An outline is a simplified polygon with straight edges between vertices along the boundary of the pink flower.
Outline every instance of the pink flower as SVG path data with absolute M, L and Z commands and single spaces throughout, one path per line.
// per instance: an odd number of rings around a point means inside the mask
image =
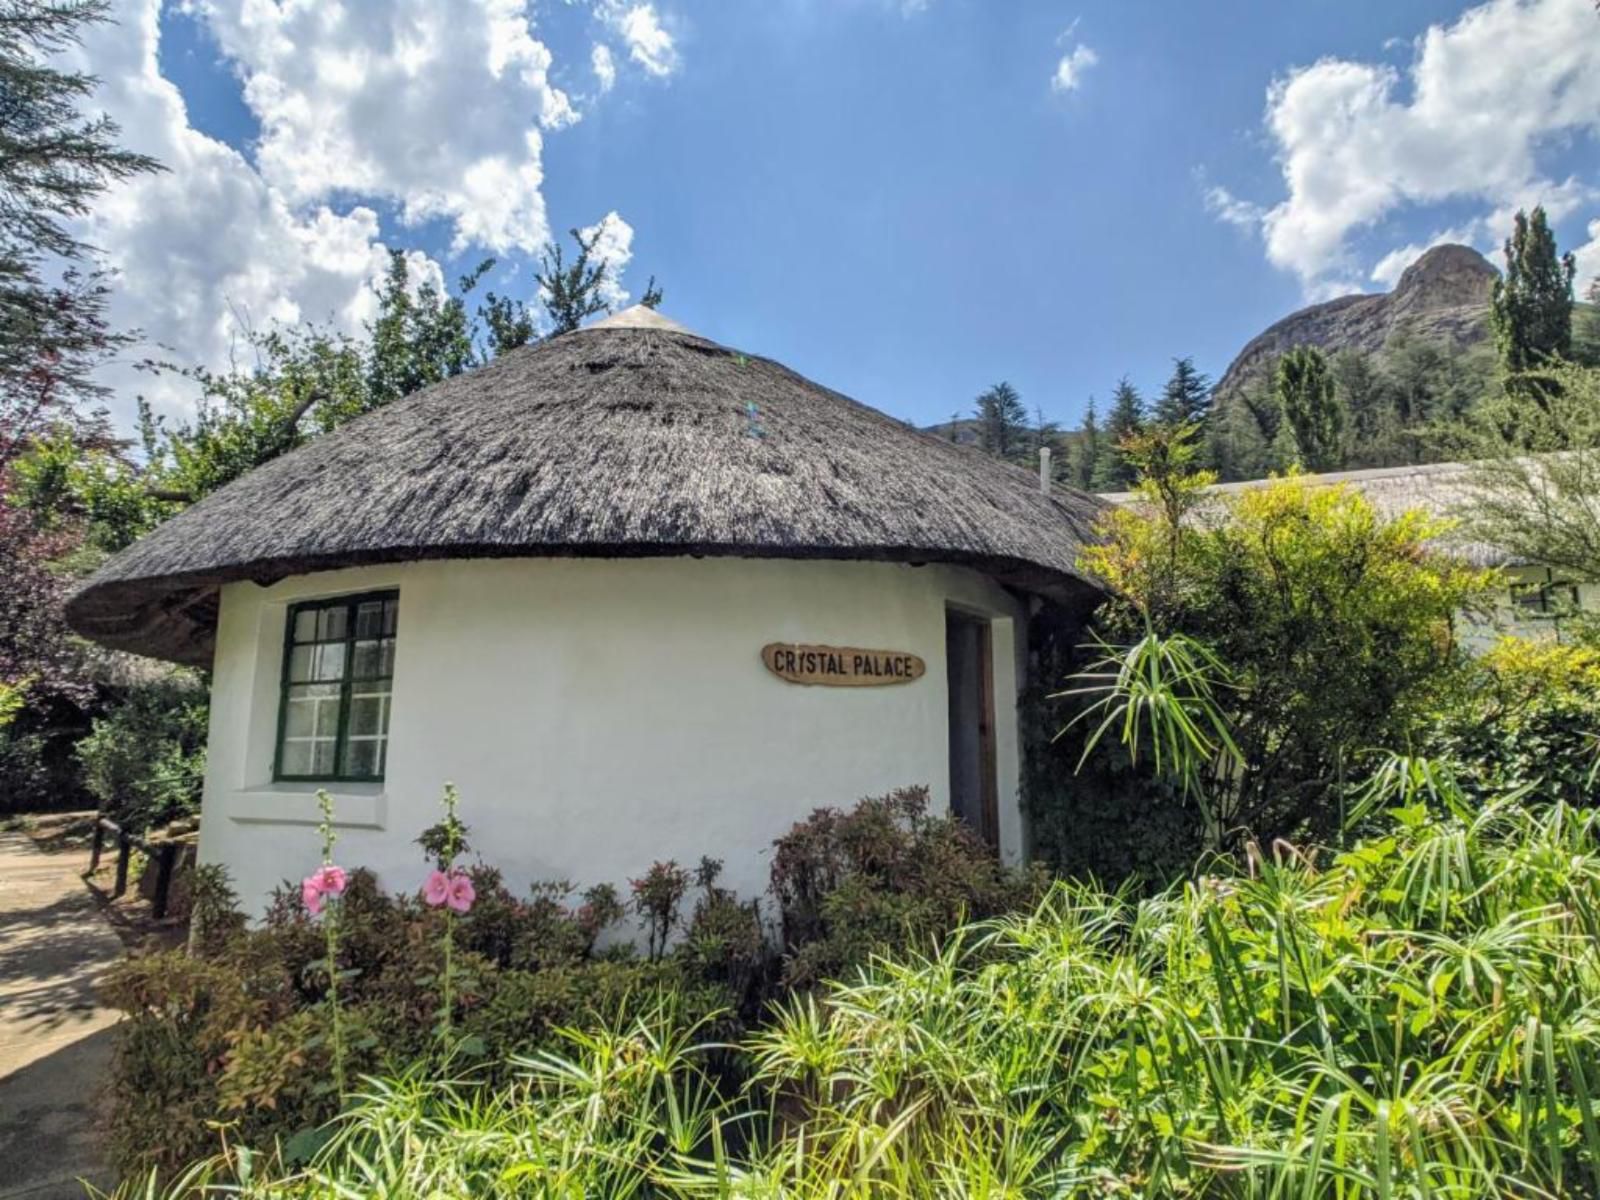
M 459 913 L 467 913 L 475 902 L 475 890 L 471 879 L 465 872 L 453 871 L 448 879 L 448 903 L 450 908 Z
M 323 904 L 321 883 L 318 876 L 320 872 L 307 877 L 303 880 L 301 890 L 302 901 L 310 916 L 315 917 L 320 914 Z
M 326 895 L 340 896 L 346 888 L 347 880 L 346 872 L 340 867 L 330 864 L 322 867 L 313 877 L 318 883 L 320 890 Z
M 423 890 L 424 901 L 430 906 L 437 907 L 444 905 L 450 898 L 450 880 L 443 871 L 435 870 L 429 875 L 424 885 Z

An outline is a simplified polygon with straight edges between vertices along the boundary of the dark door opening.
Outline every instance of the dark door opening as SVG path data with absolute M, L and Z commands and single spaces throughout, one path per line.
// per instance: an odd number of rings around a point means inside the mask
M 999 838 L 998 821 L 991 630 L 988 621 L 953 611 L 946 611 L 946 650 L 949 715 L 949 763 L 951 812 L 997 849 Z

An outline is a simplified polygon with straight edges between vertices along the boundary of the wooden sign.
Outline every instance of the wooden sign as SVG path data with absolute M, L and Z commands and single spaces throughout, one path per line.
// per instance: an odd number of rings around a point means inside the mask
M 925 673 L 925 663 L 919 656 L 908 653 L 837 646 L 773 643 L 762 648 L 761 657 L 768 669 L 788 682 L 807 685 L 851 687 L 902 684 L 919 678 Z

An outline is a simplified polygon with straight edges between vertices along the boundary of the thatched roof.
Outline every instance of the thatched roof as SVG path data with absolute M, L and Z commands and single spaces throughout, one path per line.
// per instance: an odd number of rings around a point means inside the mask
M 478 557 L 703 555 L 960 563 L 1038 592 L 1082 599 L 1089 588 L 1074 566 L 1103 502 L 1072 490 L 1043 495 L 1032 473 L 931 436 L 805 379 L 775 362 L 719 346 L 648 310 L 634 309 L 572 333 L 502 355 L 489 365 L 426 388 L 257 468 L 191 507 L 106 563 L 69 601 L 67 618 L 78 632 L 108 645 L 180 661 L 209 662 L 219 585 L 361 564 Z
M 1477 486 L 1471 464 L 1448 462 L 1385 468 L 1375 468 L 1301 476 L 1310 487 L 1345 485 L 1360 491 L 1381 515 L 1391 519 L 1414 509 L 1442 519 L 1458 520 L 1472 501 Z M 1512 557 L 1497 547 L 1465 537 L 1457 530 L 1440 539 L 1439 548 L 1476 566 L 1515 566 Z M 1208 491 L 1218 495 L 1236 494 L 1265 486 L 1270 480 L 1248 480 L 1215 485 Z M 1117 504 L 1137 503 L 1140 498 L 1137 492 L 1105 493 L 1101 498 Z

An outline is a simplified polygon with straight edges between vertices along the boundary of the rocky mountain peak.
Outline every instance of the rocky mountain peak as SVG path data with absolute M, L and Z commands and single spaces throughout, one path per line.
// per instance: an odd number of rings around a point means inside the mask
M 1498 272 L 1479 252 L 1463 245 L 1446 244 L 1429 249 L 1404 271 L 1394 292 L 1351 295 L 1307 307 L 1274 324 L 1244 346 L 1217 385 L 1219 397 L 1264 374 L 1279 355 L 1296 345 L 1313 345 L 1332 353 L 1349 348 L 1369 353 L 1380 351 L 1393 336 L 1402 333 L 1463 349 L 1482 341 L 1489 335 L 1488 310 L 1491 286 Z
M 1498 276 L 1496 269 L 1476 250 L 1460 244 L 1446 244 L 1430 248 L 1404 271 L 1390 299 L 1391 304 L 1416 312 L 1488 303 L 1492 283 Z

